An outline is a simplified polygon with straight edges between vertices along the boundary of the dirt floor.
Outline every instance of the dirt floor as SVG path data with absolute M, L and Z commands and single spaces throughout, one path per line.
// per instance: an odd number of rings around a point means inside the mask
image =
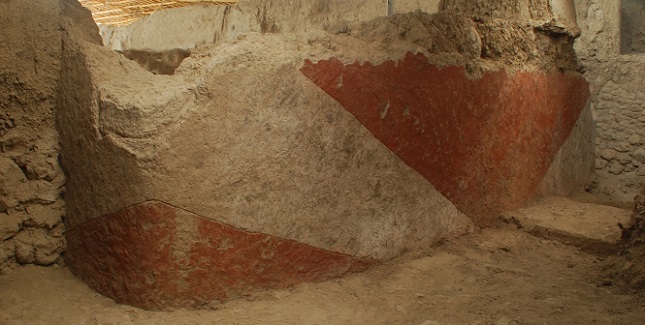
M 213 310 L 160 312 L 151 312 L 117 304 L 95 293 L 64 269 L 31 267 L 15 269 L 0 277 L 0 324 L 264 324 L 414 324 L 418 325 L 477 324 L 511 325 L 516 324 L 645 324 L 645 296 L 621 293 L 616 287 L 602 286 L 603 259 L 557 242 L 536 238 L 518 230 L 506 229 L 490 229 L 445 244 L 424 255 L 408 255 L 386 264 L 371 269 L 364 273 L 322 283 L 301 285 L 295 289 L 264 293 L 256 297 L 212 306 Z

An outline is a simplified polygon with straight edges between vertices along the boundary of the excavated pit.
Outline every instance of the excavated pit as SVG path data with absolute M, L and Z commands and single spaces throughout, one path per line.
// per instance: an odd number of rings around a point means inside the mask
M 140 50 L 124 50 L 116 51 L 122 54 L 128 59 L 136 62 L 143 68 L 155 74 L 172 75 L 176 72 L 175 71 L 181 64 L 185 58 L 189 57 L 191 53 L 190 50 L 184 49 L 173 49 L 169 50 L 160 51 Z

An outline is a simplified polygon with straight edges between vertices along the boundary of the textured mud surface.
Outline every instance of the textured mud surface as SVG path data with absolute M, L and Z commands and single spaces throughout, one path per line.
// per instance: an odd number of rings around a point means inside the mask
M 62 196 L 66 179 L 59 163 L 59 137 L 55 127 L 56 104 L 58 95 L 57 83 L 60 66 L 60 49 L 64 31 L 72 32 L 76 26 L 83 30 L 84 38 L 96 44 L 100 43 L 97 28 L 88 12 L 75 1 L 23 1 L 0 1 L 0 113 L 0 270 L 20 264 L 49 265 L 60 262 L 65 247 L 63 217 L 65 213 L 65 204 Z
M 66 269 L 38 268 L 22 268 L 0 277 L 0 323 L 8 325 L 21 324 L 92 324 L 96 325 L 195 324 L 261 324 L 266 325 L 341 324 L 482 325 L 606 324 L 639 325 L 645 323 L 645 299 L 641 296 L 622 293 L 614 287 L 603 287 L 593 279 L 602 272 L 602 260 L 571 247 L 535 238 L 521 232 L 502 230 L 488 230 L 444 245 L 421 256 L 406 256 L 363 273 L 317 284 L 303 284 L 292 289 L 270 292 L 224 304 L 215 303 L 209 306 L 212 310 L 160 312 L 152 312 L 118 304 L 93 292 Z
M 624 225 L 623 234 L 623 247 L 620 253 L 616 256 L 610 259 L 607 268 L 607 283 L 614 282 L 627 291 L 645 291 L 645 192 L 645 186 L 641 191 L 635 199 L 633 219 L 631 225 Z
M 145 307 L 144 300 L 183 299 L 175 289 L 200 294 L 200 290 L 219 293 L 179 306 L 207 305 L 206 299 L 226 297 L 226 288 L 279 288 L 297 283 L 290 272 L 303 271 L 302 281 L 316 281 L 340 275 L 355 267 L 351 256 L 389 260 L 407 251 L 425 251 L 429 246 L 471 231 L 474 224 L 422 177 L 359 123 L 353 115 L 299 72 L 303 63 L 336 59 L 344 64 L 397 62 L 409 55 L 424 55 L 436 67 L 461 66 L 451 78 L 465 83 L 486 80 L 486 74 L 574 72 L 572 41 L 575 31 L 549 23 L 559 19 L 543 1 L 516 1 L 518 6 L 486 6 L 482 0 L 463 12 L 442 2 L 448 13 L 433 16 L 420 12 L 359 24 L 344 23 L 340 20 L 361 21 L 378 11 L 345 1 L 273 1 L 269 4 L 250 0 L 219 13 L 211 46 L 198 47 L 184 63 L 152 68 L 161 53 L 142 61 L 154 72 L 173 72 L 173 75 L 155 75 L 142 69 L 140 65 L 96 44 L 96 26 L 85 29 L 91 36 L 79 37 L 67 18 L 41 23 L 57 33 L 49 46 L 24 57 L 21 73 L 39 75 L 44 61 L 51 71 L 44 77 L 32 76 L 35 81 L 47 80 L 47 93 L 56 88 L 56 96 L 31 97 L 50 104 L 42 109 L 50 135 L 45 157 L 31 154 L 39 145 L 20 145 L 21 155 L 2 160 L 2 172 L 14 183 L 3 185 L 3 196 L 16 197 L 13 188 L 29 187 L 27 200 L 11 200 L 2 227 L 3 253 L 11 261 L 23 258 L 43 264 L 53 263 L 62 251 L 62 203 L 56 205 L 62 191 L 57 155 L 60 142 L 62 166 L 67 175 L 65 225 L 71 243 L 68 253 L 78 275 L 124 302 L 116 292 L 137 293 L 126 297 Z M 117 215 L 117 223 L 101 223 L 94 229 L 89 223 L 149 200 L 161 200 L 211 220 L 190 227 L 190 218 L 174 224 L 146 213 Z M 545 156 L 535 158 L 541 171 L 546 169 L 580 112 L 574 109 L 559 116 L 535 117 L 541 127 L 559 125 L 567 131 L 556 135 L 557 141 L 537 142 Z M 29 204 L 58 206 L 51 220 L 33 222 L 39 229 L 33 241 L 21 246 L 20 228 L 31 223 L 29 217 L 11 215 L 14 211 L 38 211 Z M 149 266 L 153 258 L 169 258 L 171 250 L 189 255 L 184 263 L 161 263 L 162 272 L 144 272 L 129 266 Z M 29 49 L 31 44 L 23 43 L 49 13 L 20 9 L 19 19 L 40 22 L 24 35 L 15 32 L 15 43 Z M 240 254 L 218 254 L 231 246 L 239 247 L 245 267 L 212 274 L 213 265 L 238 258 Z M 40 90 L 7 77 L 8 92 L 21 92 L 8 98 L 19 102 Z M 154 282 L 168 290 L 159 297 L 138 290 Z M 2 116 L 3 132 L 21 124 L 15 116 Z M 183 276 L 198 269 L 201 275 L 165 279 L 166 265 Z M 509 132 L 491 142 L 501 142 L 524 130 L 509 123 Z M 67 17 L 88 23 L 90 13 L 70 11 Z M 41 244 L 44 228 L 52 232 L 57 242 Z M 284 266 L 301 255 L 314 258 L 298 260 L 298 270 L 287 270 Z M 74 1 L 50 0 L 48 4 L 62 9 Z M 283 253 L 274 266 L 269 260 L 272 251 Z M 495 195 L 516 193 L 512 183 Z M 397 303 L 395 310 L 404 313 L 414 307 Z M 316 274 L 312 264 L 322 264 L 326 274 Z M 535 187 L 544 173 L 537 173 L 530 183 Z M 7 0 L 2 2 L 29 6 L 27 1 Z M 255 268 L 255 260 L 263 260 L 267 269 Z M 183 230 L 189 234 L 182 240 L 172 237 Z M 408 70 L 400 79 L 415 79 L 415 75 Z M 89 230 L 76 238 L 73 233 L 87 226 Z M 113 281 L 119 276 L 131 276 L 135 280 Z M 470 118 L 465 127 L 481 127 Z M 502 153 L 491 143 L 491 155 Z M 228 237 L 232 243 L 219 241 L 218 236 Z M 246 293 L 242 289 L 231 294 L 236 297 Z M 573 91 L 584 101 L 580 88 Z M 58 134 L 52 130 L 55 115 Z M 108 246 L 92 241 L 98 237 Z M 510 93 L 526 90 L 511 87 Z M 456 185 L 469 187 L 468 181 Z
M 265 5 L 255 1 L 242 2 L 219 15 L 221 28 L 212 39 L 212 44 L 195 48 L 172 75 L 154 75 L 111 51 L 71 39 L 64 42 L 61 73 L 61 110 L 58 115 L 62 159 L 68 178 L 66 189 L 69 264 L 76 274 L 113 298 L 148 307 L 193 295 L 196 302 L 179 303 L 183 306 L 201 305 L 206 298 L 227 299 L 226 284 L 234 297 L 243 293 L 245 287 L 272 288 L 292 285 L 282 262 L 273 266 L 261 256 L 250 254 L 239 260 L 233 250 L 221 255 L 213 249 L 219 229 L 195 227 L 186 231 L 198 236 L 193 244 L 206 243 L 203 249 L 187 249 L 189 259 L 166 258 L 173 243 L 173 222 L 160 222 L 159 242 L 128 233 L 126 226 L 93 224 L 97 220 L 147 201 L 160 201 L 232 228 L 233 233 L 251 232 L 320 249 L 307 251 L 321 264 L 316 271 L 312 261 L 302 260 L 292 263 L 303 270 L 302 281 L 319 280 L 343 274 L 353 263 L 326 258 L 332 253 L 384 261 L 408 251 L 422 251 L 439 242 L 465 234 L 474 227 L 464 212 L 484 223 L 501 211 L 517 208 L 536 196 L 543 178 L 587 102 L 587 83 L 576 75 L 571 32 L 548 25 L 553 15 L 547 7 L 534 8 L 546 16 L 530 20 L 518 12 L 497 18 L 487 12 L 481 17 L 452 11 L 432 15 L 418 11 L 360 23 L 364 8 L 343 12 L 348 3 L 315 1 L 284 0 Z M 147 263 L 145 250 L 159 251 L 163 259 L 149 271 L 133 269 L 117 252 L 135 252 L 139 249 L 145 252 L 131 255 Z M 324 85 L 302 74 L 314 65 L 328 62 L 354 71 L 328 77 Z M 255 259 L 268 268 L 266 273 L 223 269 L 220 275 L 208 275 L 208 270 L 227 258 L 253 268 Z M 265 237 L 253 236 L 235 247 L 263 247 L 278 260 L 290 258 L 292 250 L 263 246 Z M 139 231 L 156 217 L 140 210 L 130 216 L 113 219 Z M 107 245 L 92 245 L 91 234 L 97 234 Z M 337 96 L 330 90 L 341 83 L 344 94 Z M 145 281 L 156 288 L 148 292 L 145 285 L 133 285 Z M 422 105 L 424 101 L 437 102 L 430 110 Z M 112 240 L 110 231 L 129 240 Z M 297 15 L 279 10 L 292 7 Z M 129 223 L 136 218 L 145 224 Z M 371 66 L 375 71 L 360 71 Z
M 645 22 L 641 17 L 645 14 L 642 10 L 643 2 L 639 0 L 610 1 L 576 0 L 576 9 L 578 13 L 578 22 L 582 30 L 582 36 L 576 41 L 575 48 L 581 63 L 585 78 L 591 82 L 591 97 L 596 125 L 596 181 L 590 185 L 589 189 L 595 196 L 604 197 L 605 202 L 618 203 L 625 207 L 632 207 L 634 197 L 640 190 L 645 178 L 645 116 L 643 108 L 645 97 L 642 86 L 645 82 L 645 55 L 621 54 L 621 45 L 628 45 L 626 40 L 621 41 L 621 2 L 622 8 L 638 19 L 633 21 L 623 20 L 627 24 L 636 23 L 629 28 L 631 32 L 638 34 L 638 30 Z

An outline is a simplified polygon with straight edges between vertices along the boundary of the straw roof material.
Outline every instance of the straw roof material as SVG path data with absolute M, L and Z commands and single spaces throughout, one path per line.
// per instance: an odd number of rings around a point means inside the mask
M 238 0 L 215 1 L 207 0 L 176 0 L 172 1 L 168 0 L 79 0 L 81 4 L 89 9 L 92 13 L 94 19 L 97 23 L 114 26 L 123 26 L 128 25 L 140 18 L 162 9 L 175 8 L 198 4 L 203 5 L 229 5 L 238 2 Z

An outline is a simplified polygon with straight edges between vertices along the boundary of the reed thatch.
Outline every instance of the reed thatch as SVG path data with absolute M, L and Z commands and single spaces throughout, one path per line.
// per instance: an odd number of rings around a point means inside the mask
M 203 0 L 176 0 L 172 1 L 168 0 L 79 0 L 81 4 L 89 9 L 92 13 L 94 19 L 97 23 L 114 26 L 124 26 L 130 24 L 140 18 L 162 9 L 175 8 L 193 5 L 229 5 L 238 2 L 238 0 L 217 1 Z

